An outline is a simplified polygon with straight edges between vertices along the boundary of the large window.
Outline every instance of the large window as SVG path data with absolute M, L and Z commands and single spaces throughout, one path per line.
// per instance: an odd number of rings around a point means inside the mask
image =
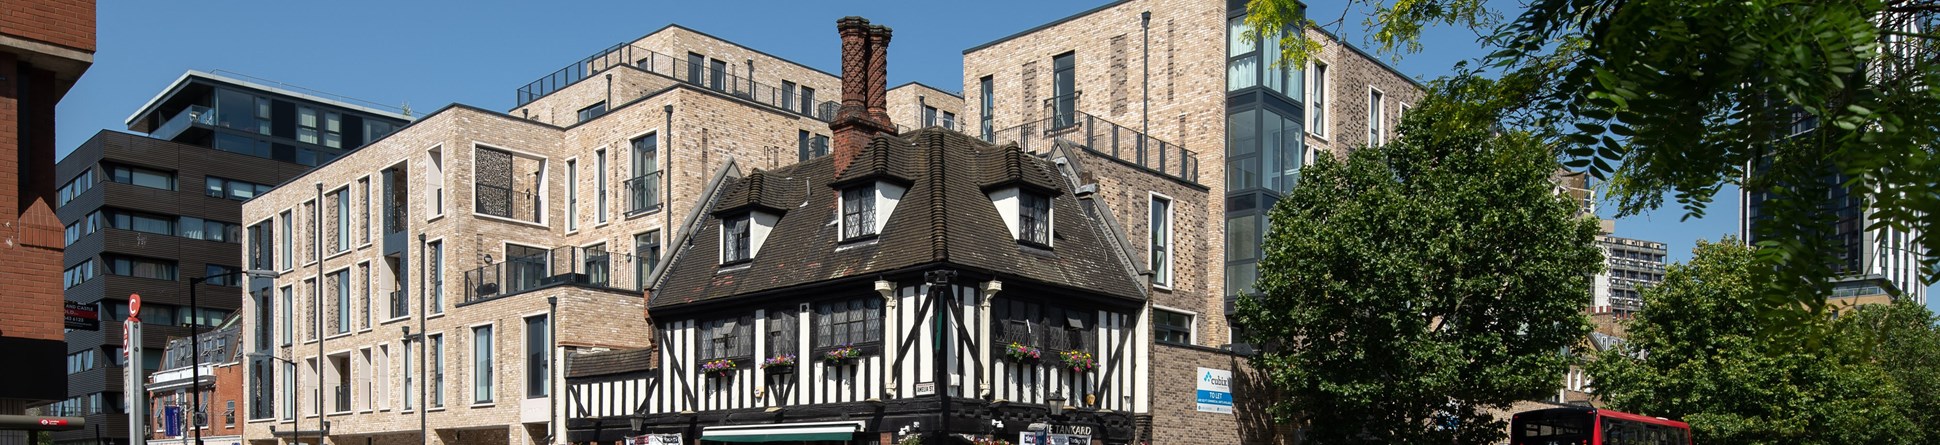
M 605 224 L 608 220 L 608 183 L 610 176 L 606 154 L 606 150 L 602 149 L 595 152 L 596 160 L 596 177 L 594 181 L 596 192 L 596 224 Z
M 1171 200 L 1154 194 L 1149 201 L 1150 241 L 1148 248 L 1150 255 L 1148 266 L 1153 270 L 1153 281 L 1156 286 L 1172 286 L 1173 253 L 1172 219 Z
M 864 297 L 816 304 L 814 334 L 814 348 L 820 349 L 840 347 L 846 345 L 860 345 L 881 343 L 882 337 L 882 298 Z
M 791 81 L 784 80 L 781 84 L 781 98 L 780 103 L 782 108 L 786 110 L 795 110 L 795 98 L 796 84 Z
M 603 115 L 607 112 L 607 102 L 601 101 L 589 106 L 581 109 L 577 111 L 577 122 L 585 122 Z
M 750 260 L 750 230 L 751 218 L 749 214 L 743 214 L 739 216 L 723 219 L 721 223 L 722 237 L 722 264 L 736 263 Z
M 324 112 L 323 145 L 332 148 L 342 148 L 342 119 L 340 113 L 327 111 Z
M 1023 242 L 1047 247 L 1051 245 L 1051 198 L 1045 195 L 1029 192 L 1020 192 L 1019 225 L 1018 239 Z
M 203 277 L 207 278 L 204 284 L 223 286 L 240 287 L 244 278 L 242 274 L 243 270 L 239 267 L 210 264 L 205 264 L 205 272 Z
M 807 86 L 800 86 L 801 105 L 801 114 L 814 115 L 816 105 L 814 96 L 815 90 Z
M 689 52 L 686 59 L 687 67 L 687 82 L 698 85 L 702 84 L 705 69 L 706 57 L 700 54 Z
M 1311 70 L 1311 84 L 1309 99 L 1309 113 L 1311 117 L 1310 124 L 1308 128 L 1311 133 L 1323 137 L 1327 136 L 1327 103 L 1329 87 L 1328 65 L 1323 63 L 1315 62 Z
M 643 287 L 647 277 L 657 265 L 661 255 L 661 248 L 658 229 L 644 233 L 634 235 L 634 260 L 635 268 L 634 272 L 635 290 Z
M 701 360 L 726 359 L 741 359 L 753 356 L 753 317 L 745 316 L 700 322 L 700 344 Z
M 181 216 L 175 226 L 178 231 L 175 235 L 187 238 L 220 242 L 241 243 L 241 226 L 236 224 L 193 217 Z
M 1054 119 L 1053 128 L 1061 128 L 1076 124 L 1075 109 L 1078 93 L 1075 87 L 1075 52 L 1069 52 L 1053 57 L 1053 83 L 1052 114 Z
M 296 369 L 296 363 L 285 362 L 283 368 L 283 388 L 280 392 L 282 396 L 282 420 L 294 420 L 298 407 L 296 393 L 301 390 L 297 387 Z
M 429 375 L 428 388 L 428 408 L 441 408 L 445 406 L 444 375 L 445 364 L 442 333 L 428 336 L 427 351 L 429 355 L 429 362 L 427 366 L 427 371 Z
M 1155 341 L 1162 343 L 1185 345 L 1193 345 L 1194 315 L 1159 309 L 1154 309 L 1154 333 Z
M 806 161 L 810 159 L 828 155 L 829 147 L 829 138 L 825 135 L 815 134 L 805 130 L 798 131 L 798 161 Z
M 655 134 L 647 134 L 630 141 L 631 164 L 633 177 L 626 182 L 628 197 L 628 213 L 644 212 L 655 209 L 660 205 L 659 194 L 659 169 L 657 151 L 657 138 Z
M 576 159 L 570 159 L 566 161 L 565 180 L 565 193 L 567 200 L 565 225 L 568 232 L 578 230 L 578 219 L 579 213 L 578 202 L 578 178 L 577 167 L 578 163 Z
M 777 357 L 785 355 L 800 357 L 800 348 L 798 322 L 800 314 L 791 308 L 779 308 L 766 311 L 766 346 L 765 351 L 767 357 Z
M 110 181 L 121 183 L 166 190 L 175 190 L 176 184 L 175 175 L 170 172 L 116 164 L 108 164 L 104 166 Z
M 121 276 L 167 280 L 177 280 L 177 266 L 174 261 L 139 257 L 115 255 L 103 255 L 103 259 L 108 267 L 108 273 Z
M 876 221 L 875 208 L 876 188 L 875 184 L 871 183 L 847 188 L 842 191 L 843 225 L 843 240 L 849 240 L 876 235 Z
M 73 245 L 81 238 L 97 232 L 101 226 L 102 222 L 102 218 L 99 211 L 94 211 L 87 214 L 78 220 L 66 226 L 64 232 L 64 240 L 66 245 Z
M 525 318 L 526 346 L 526 366 L 527 398 L 548 397 L 550 389 L 550 320 L 546 314 Z
M 212 176 L 206 176 L 205 181 L 205 194 L 210 197 L 225 198 L 237 200 L 247 200 L 273 189 L 273 186 Z
M 281 315 L 275 322 L 280 325 L 280 341 L 283 346 L 290 346 L 295 338 L 294 331 L 295 319 L 293 313 L 293 309 L 295 305 L 294 290 L 293 286 L 284 286 L 279 290 L 280 299 Z
M 1095 351 L 1097 343 L 1095 320 L 1098 311 L 1069 308 L 1024 299 L 998 298 L 992 302 L 992 315 L 995 333 L 991 343 L 993 348 L 1000 349 L 1013 343 L 1042 349 L 1046 358 L 1054 357 L 1057 352 L 1074 350 L 1083 351 Z
M 62 186 L 57 192 L 57 196 L 56 207 L 62 206 L 71 201 L 76 197 L 89 191 L 94 184 L 94 171 L 91 167 L 83 170 L 74 178 Z
M 280 230 L 275 234 L 280 234 L 280 249 L 276 256 L 280 258 L 279 270 L 289 270 L 293 268 L 293 258 L 295 255 L 294 249 L 293 216 L 291 211 L 287 210 L 280 213 Z
M 1228 91 L 1234 91 L 1258 85 L 1259 56 L 1255 42 L 1244 35 L 1252 29 L 1245 22 L 1245 16 L 1230 17 L 1227 31 L 1228 55 L 1227 85 Z
M 473 404 L 493 403 L 494 352 L 493 345 L 493 326 L 489 325 L 473 327 L 473 342 L 474 350 L 472 355 L 473 361 Z
M 416 376 L 413 363 L 418 360 L 413 350 L 418 346 L 406 339 L 401 344 L 402 359 L 401 366 L 402 374 L 401 397 L 401 407 L 405 410 L 410 410 L 414 408 L 414 402 L 416 395 L 414 388 L 416 381 Z
M 1385 142 L 1385 117 L 1383 112 L 1384 94 L 1378 90 L 1370 89 L 1368 101 L 1368 124 L 1369 128 L 1368 141 L 1369 146 L 1379 146 Z
M 726 77 L 728 69 L 726 62 L 722 60 L 715 59 L 710 61 L 709 67 L 711 72 L 709 76 L 709 87 L 718 91 L 726 91 Z
M 985 76 L 979 79 L 980 105 L 981 109 L 979 114 L 980 126 L 980 135 L 985 141 L 994 143 L 995 139 L 993 123 L 994 119 L 994 84 L 992 76 Z
M 328 278 L 329 286 L 332 290 L 331 298 L 336 304 L 331 319 L 332 332 L 336 334 L 348 333 L 351 327 L 352 297 L 352 281 L 349 268 L 329 274 Z
M 427 295 L 428 313 L 433 314 L 439 314 L 443 312 L 442 305 L 444 289 L 443 282 L 443 263 L 444 257 L 443 240 L 427 242 L 427 257 L 426 264 L 429 269 L 426 274 L 428 283 Z
M 346 251 L 350 249 L 352 243 L 351 232 L 352 222 L 350 188 L 346 187 L 335 191 L 332 198 L 335 224 L 334 233 L 333 253 Z
M 306 106 L 299 106 L 297 123 L 298 127 L 297 132 L 297 141 L 310 144 L 319 144 L 318 119 L 318 113 L 314 108 Z
M 63 277 L 64 289 L 74 287 L 84 283 L 95 277 L 96 271 L 93 259 L 88 259 L 66 269 L 63 273 Z

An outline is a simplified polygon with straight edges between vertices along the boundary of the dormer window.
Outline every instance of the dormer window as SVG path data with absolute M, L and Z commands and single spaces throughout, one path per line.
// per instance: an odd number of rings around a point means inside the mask
M 1050 197 L 1042 194 L 1025 191 L 1019 194 L 1019 219 L 1017 239 L 1021 242 L 1043 246 L 1051 246 L 1051 228 Z
M 730 264 L 748 261 L 751 259 L 751 214 L 742 214 L 738 216 L 721 219 L 722 228 L 721 249 L 722 264 Z
M 877 186 L 873 183 L 868 183 L 847 188 L 842 191 L 842 215 L 843 241 L 875 236 L 877 232 L 875 205 Z

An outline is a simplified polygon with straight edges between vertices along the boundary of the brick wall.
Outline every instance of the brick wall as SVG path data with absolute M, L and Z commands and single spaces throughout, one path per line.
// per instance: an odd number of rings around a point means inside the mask
M 1273 422 L 1264 407 L 1277 398 L 1243 357 L 1207 348 L 1154 345 L 1153 356 L 1166 358 L 1152 362 L 1152 445 L 1191 444 L 1292 444 L 1293 431 L 1290 426 Z M 1232 371 L 1233 380 L 1234 412 L 1230 414 L 1197 411 L 1196 394 L 1199 368 Z
M 957 116 L 955 129 L 967 134 L 976 135 L 975 128 L 964 126 L 963 115 L 964 99 L 958 95 L 918 83 L 911 82 L 886 91 L 886 111 L 895 125 L 907 129 L 912 129 L 925 127 L 922 117 L 923 105 L 938 109 L 936 125 L 942 125 L 943 112 L 948 112 Z
M 95 0 L 36 0 L 32 1 L 9 1 L 0 12 L 0 35 L 12 36 L 89 52 L 94 51 L 96 44 Z
M 1381 108 L 1384 140 L 1394 139 L 1405 105 L 1419 101 L 1424 93 L 1419 86 L 1400 73 L 1394 71 L 1369 55 L 1334 39 L 1326 33 L 1310 29 L 1307 36 L 1322 43 L 1322 51 L 1314 57 L 1314 62 L 1328 65 L 1329 80 L 1324 110 L 1315 111 L 1309 102 L 1307 125 L 1311 127 L 1314 113 L 1326 113 L 1326 128 L 1308 128 L 1307 143 L 1314 153 L 1329 151 L 1339 155 L 1369 142 L 1370 91 L 1379 91 L 1384 95 Z M 1313 79 L 1309 75 L 1308 88 L 1312 88 Z

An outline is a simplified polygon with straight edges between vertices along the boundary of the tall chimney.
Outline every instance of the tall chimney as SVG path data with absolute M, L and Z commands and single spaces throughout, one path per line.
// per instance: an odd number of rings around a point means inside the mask
M 867 71 L 867 88 L 868 100 L 867 104 L 869 115 L 887 128 L 895 128 L 886 110 L 886 80 L 887 58 L 886 53 L 891 39 L 892 31 L 888 26 L 875 25 L 870 27 L 868 32 L 870 53 Z
M 894 134 L 895 130 L 886 113 L 886 50 L 890 33 L 887 27 L 870 25 L 868 20 L 853 15 L 837 20 L 838 32 L 842 40 L 842 104 L 830 126 L 834 138 L 832 151 L 835 173 L 839 176 L 876 134 Z

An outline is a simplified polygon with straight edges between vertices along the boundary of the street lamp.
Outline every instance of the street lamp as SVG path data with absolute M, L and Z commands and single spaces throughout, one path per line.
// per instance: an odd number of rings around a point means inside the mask
M 270 352 L 252 352 L 245 354 L 251 358 L 268 358 L 288 364 L 294 369 L 297 365 L 293 360 L 282 358 Z M 292 443 L 300 441 L 300 428 L 293 431 Z M 295 388 L 290 388 L 292 397 L 294 397 Z M 275 426 L 271 425 L 272 434 L 274 434 Z M 322 439 L 320 434 L 319 442 L 321 445 Z M 323 426 L 320 423 L 320 432 Z M 296 417 L 292 413 L 292 418 Z M 321 422 L 321 416 L 319 418 Z
M 201 434 L 201 427 L 205 420 L 200 398 L 201 388 L 199 380 L 200 357 L 199 348 L 200 341 L 199 334 L 201 316 L 197 299 L 197 286 L 213 278 L 245 275 L 254 278 L 267 278 L 271 279 L 281 276 L 279 272 L 264 270 L 246 270 L 206 276 L 188 278 L 189 289 L 191 336 L 191 358 L 190 365 L 192 373 L 191 382 L 192 406 L 191 425 L 196 445 L 203 445 Z

